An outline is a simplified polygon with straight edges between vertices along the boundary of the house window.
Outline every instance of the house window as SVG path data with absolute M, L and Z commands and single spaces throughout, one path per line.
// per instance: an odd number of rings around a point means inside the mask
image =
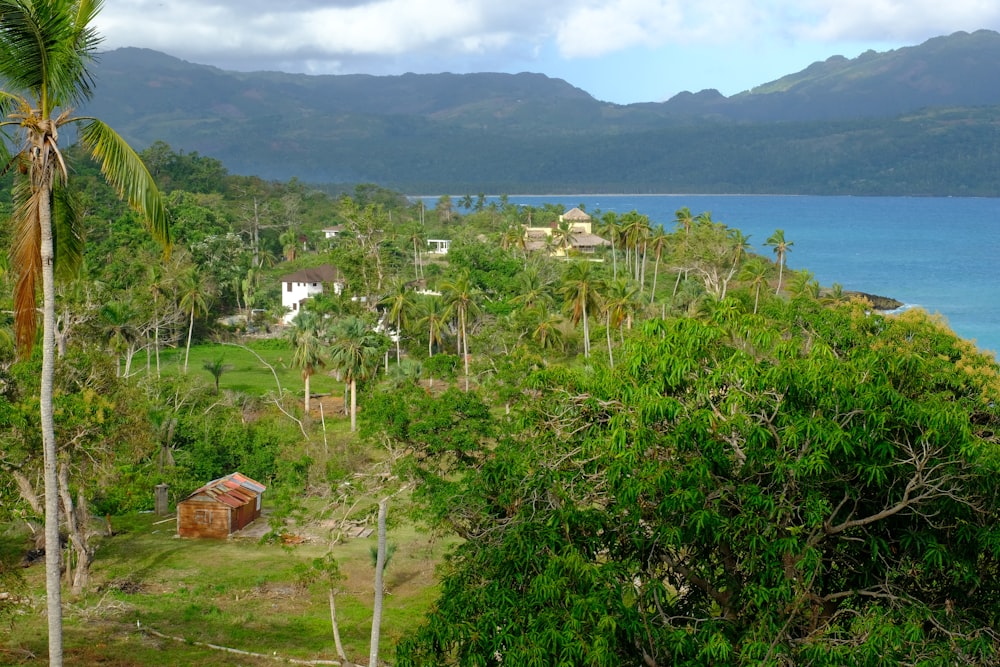
M 210 510 L 195 510 L 194 515 L 194 522 L 197 524 L 207 525 L 211 523 L 212 513 Z
M 286 291 L 288 292 L 292 292 L 293 290 L 293 285 L 290 281 L 288 284 L 287 282 L 287 287 Z

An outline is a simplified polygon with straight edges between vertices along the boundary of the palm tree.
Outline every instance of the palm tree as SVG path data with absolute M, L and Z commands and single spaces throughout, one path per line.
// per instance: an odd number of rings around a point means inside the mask
M 430 296 L 420 302 L 419 309 L 420 316 L 416 325 L 428 330 L 428 356 L 433 357 L 434 346 L 442 347 L 443 343 L 443 333 L 447 318 L 447 309 L 441 298 L 437 296 Z
M 469 388 L 469 358 L 467 332 L 469 318 L 475 316 L 478 312 L 478 307 L 475 301 L 476 294 L 468 274 L 464 273 L 452 280 L 442 282 L 440 286 L 445 298 L 449 315 L 457 320 L 459 329 L 458 352 L 464 359 L 465 381 L 466 392 Z
M 212 288 L 196 266 L 191 265 L 186 269 L 179 279 L 179 306 L 182 312 L 188 315 L 189 321 L 183 372 L 187 374 L 190 348 L 192 338 L 194 321 L 197 315 L 208 313 L 208 303 L 212 292 Z
M 551 292 L 552 284 L 542 276 L 538 266 L 534 265 L 527 268 L 523 273 L 519 274 L 517 288 L 518 294 L 511 299 L 511 303 L 517 305 L 528 308 L 538 305 L 549 306 L 553 300 Z
M 59 237 L 60 265 L 82 248 L 77 207 L 68 206 L 67 187 L 69 172 L 58 144 L 59 128 L 76 124 L 78 140 L 100 165 L 103 176 L 119 195 L 136 211 L 153 235 L 164 244 L 169 245 L 169 227 L 165 207 L 151 175 L 128 144 L 106 124 L 95 118 L 73 116 L 72 107 L 90 98 L 92 79 L 87 69 L 101 40 L 92 25 L 102 4 L 95 0 L 0 0 L 0 82 L 0 111 L 4 115 L 3 126 L 18 128 L 17 151 L 13 159 L 20 173 L 13 188 L 13 265 L 19 273 L 15 290 L 15 335 L 21 355 L 30 354 L 36 334 L 36 281 L 41 278 L 43 299 L 42 354 L 40 413 L 44 460 L 47 616 L 50 665 L 63 665 L 60 576 L 59 491 L 53 409 L 55 346 L 55 268 L 54 236 Z
M 112 351 L 118 355 L 116 367 L 116 373 L 119 378 L 123 376 L 121 357 L 125 355 L 124 377 L 129 375 L 134 349 L 134 345 L 137 335 L 134 324 L 138 316 L 138 312 L 130 296 L 126 295 L 123 299 L 111 301 L 103 305 L 99 311 L 104 331 L 108 338 L 108 344 Z
M 670 236 L 666 234 L 663 228 L 658 226 L 652 233 L 650 240 L 650 245 L 654 255 L 654 273 L 650 296 L 650 304 L 653 304 L 655 298 L 659 264 L 664 249 L 670 241 Z
M 607 236 L 611 244 L 611 251 L 613 263 L 613 279 L 617 279 L 617 263 L 616 240 L 620 232 L 619 221 L 616 213 L 612 212 L 606 212 L 597 224 L 597 234 L 601 236 Z
M 221 377 L 227 370 L 231 370 L 231 366 L 224 363 L 224 355 L 213 361 L 203 361 L 203 368 L 213 376 L 215 391 L 215 395 L 218 395 L 220 391 L 220 383 Z
M 357 391 L 357 381 L 366 379 L 375 373 L 380 361 L 384 346 L 384 339 L 370 328 L 361 318 L 349 317 L 341 322 L 329 352 L 330 365 L 336 370 L 343 374 L 344 380 L 348 383 L 351 394 L 350 412 L 351 432 L 356 431 Z
M 755 256 L 744 264 L 738 277 L 742 281 L 747 282 L 752 289 L 754 289 L 755 297 L 753 313 L 757 315 L 761 288 L 767 284 L 771 266 L 763 257 Z
M 402 279 L 398 279 L 392 285 L 389 293 L 382 297 L 377 305 L 387 309 L 386 317 L 395 327 L 395 341 L 397 365 L 399 365 L 401 356 L 400 341 L 404 327 L 408 324 L 410 316 L 415 308 L 414 293 L 407 288 L 406 284 Z
M 794 242 L 787 241 L 784 236 L 784 231 L 781 229 L 776 229 L 774 233 L 766 240 L 765 245 L 772 247 L 779 267 L 779 273 L 777 286 L 775 294 L 779 293 L 781 289 L 782 277 L 787 254 Z
M 682 207 L 675 212 L 675 222 L 678 230 L 684 230 L 685 236 L 689 235 L 691 230 L 694 225 L 695 219 L 688 207 Z
M 298 314 L 294 317 L 285 333 L 285 337 L 293 347 L 293 364 L 300 369 L 304 383 L 304 411 L 308 416 L 310 409 L 310 379 L 317 369 L 325 366 L 326 361 L 324 357 L 325 345 L 325 335 L 322 317 L 316 313 L 308 310 L 300 310 Z
M 575 262 L 568 267 L 564 275 L 560 291 L 564 299 L 564 306 L 574 325 L 583 322 L 584 344 L 584 354 L 585 358 L 589 357 L 590 346 L 588 313 L 600 307 L 600 301 L 599 294 L 605 284 L 593 274 L 591 262 Z
M 625 278 L 611 281 L 607 286 L 606 296 L 603 305 L 606 317 L 607 341 L 610 365 L 614 367 L 611 339 L 611 330 L 617 327 L 621 339 L 624 343 L 623 329 L 626 325 L 631 329 L 631 319 L 637 305 L 637 301 L 640 295 L 637 286 Z

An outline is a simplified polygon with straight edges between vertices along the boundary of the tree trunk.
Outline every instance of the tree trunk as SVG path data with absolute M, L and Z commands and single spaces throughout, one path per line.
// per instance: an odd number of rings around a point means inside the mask
M 52 164 L 40 168 L 36 163 L 35 168 L 45 169 L 45 173 L 40 175 L 32 174 L 32 178 L 37 179 L 33 186 L 45 190 L 39 197 L 40 250 L 43 291 L 43 321 L 42 366 L 40 382 L 40 424 L 42 435 L 45 500 L 45 529 L 46 597 L 49 661 L 50 667 L 61 667 L 63 663 L 62 626 L 60 574 L 59 502 L 57 464 L 57 452 L 54 429 L 53 393 L 55 353 L 55 306 L 54 253 L 51 218 Z
M 585 358 L 589 358 L 590 347 L 589 328 L 586 303 L 583 304 L 583 319 L 584 341 L 584 354 Z
M 305 372 L 303 373 L 304 383 L 304 411 L 306 415 L 309 415 L 310 409 L 310 399 L 311 395 L 310 386 L 310 382 L 311 374 Z
M 186 375 L 188 368 L 188 363 L 191 340 L 192 339 L 193 327 L 195 309 L 192 307 L 189 324 L 189 329 L 187 338 L 185 359 L 184 366 L 184 372 Z
M 331 587 L 328 591 L 329 606 L 330 611 L 332 630 L 337 654 L 342 663 L 347 663 L 349 662 L 344 651 L 340 635 L 336 617 L 335 596 L 334 590 Z
M 610 368 L 614 369 L 614 363 L 612 347 L 611 324 L 610 309 L 607 315 L 607 321 L 606 334 L 609 356 L 609 362 Z
M 378 524 L 378 541 L 375 574 L 373 614 L 371 636 L 370 653 L 368 667 L 377 667 L 380 635 L 380 631 L 383 603 L 383 573 L 386 557 L 386 527 L 387 501 L 383 500 L 379 503 Z
M 71 579 L 72 591 L 74 595 L 80 595 L 85 589 L 89 580 L 89 572 L 92 560 L 92 552 L 90 548 L 88 535 L 89 513 L 82 494 L 78 495 L 78 500 L 75 507 L 69 490 L 68 469 L 67 463 L 62 463 L 59 468 L 60 494 L 68 533 L 75 557 L 75 571 Z
M 356 432 L 356 411 L 357 409 L 356 380 L 352 375 L 350 382 L 351 403 L 350 410 L 351 432 Z

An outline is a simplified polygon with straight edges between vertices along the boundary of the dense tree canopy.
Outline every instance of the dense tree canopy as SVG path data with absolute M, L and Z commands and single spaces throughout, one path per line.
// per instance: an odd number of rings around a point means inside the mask
M 991 664 L 1000 646 L 1000 531 L 998 527 L 997 373 L 994 363 L 922 313 L 892 319 L 869 313 L 858 303 L 828 309 L 805 301 L 771 307 L 766 318 L 719 307 L 712 322 L 684 319 L 649 322 L 630 340 L 613 370 L 599 365 L 576 373 L 539 371 L 527 382 L 522 402 L 497 438 L 462 447 L 463 466 L 441 467 L 442 458 L 420 441 L 410 441 L 423 476 L 439 480 L 422 486 L 425 508 L 465 538 L 449 560 L 437 608 L 400 649 L 398 664 L 593 665 L 814 664 L 818 665 Z

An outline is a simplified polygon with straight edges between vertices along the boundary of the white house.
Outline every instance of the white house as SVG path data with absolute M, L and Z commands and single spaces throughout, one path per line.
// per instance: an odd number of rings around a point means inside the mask
M 296 316 L 303 301 L 318 294 L 322 294 L 328 289 L 332 288 L 335 294 L 340 294 L 344 287 L 344 281 L 338 269 L 330 265 L 324 265 L 300 270 L 281 278 L 282 288 L 282 306 L 287 310 L 282 320 L 287 324 Z
M 326 239 L 333 239 L 337 238 L 342 234 L 344 230 L 344 225 L 332 226 L 334 227 L 323 228 L 322 231 Z
M 449 250 L 451 241 L 450 239 L 427 239 L 427 245 L 429 249 L 428 252 L 432 254 L 447 254 Z

